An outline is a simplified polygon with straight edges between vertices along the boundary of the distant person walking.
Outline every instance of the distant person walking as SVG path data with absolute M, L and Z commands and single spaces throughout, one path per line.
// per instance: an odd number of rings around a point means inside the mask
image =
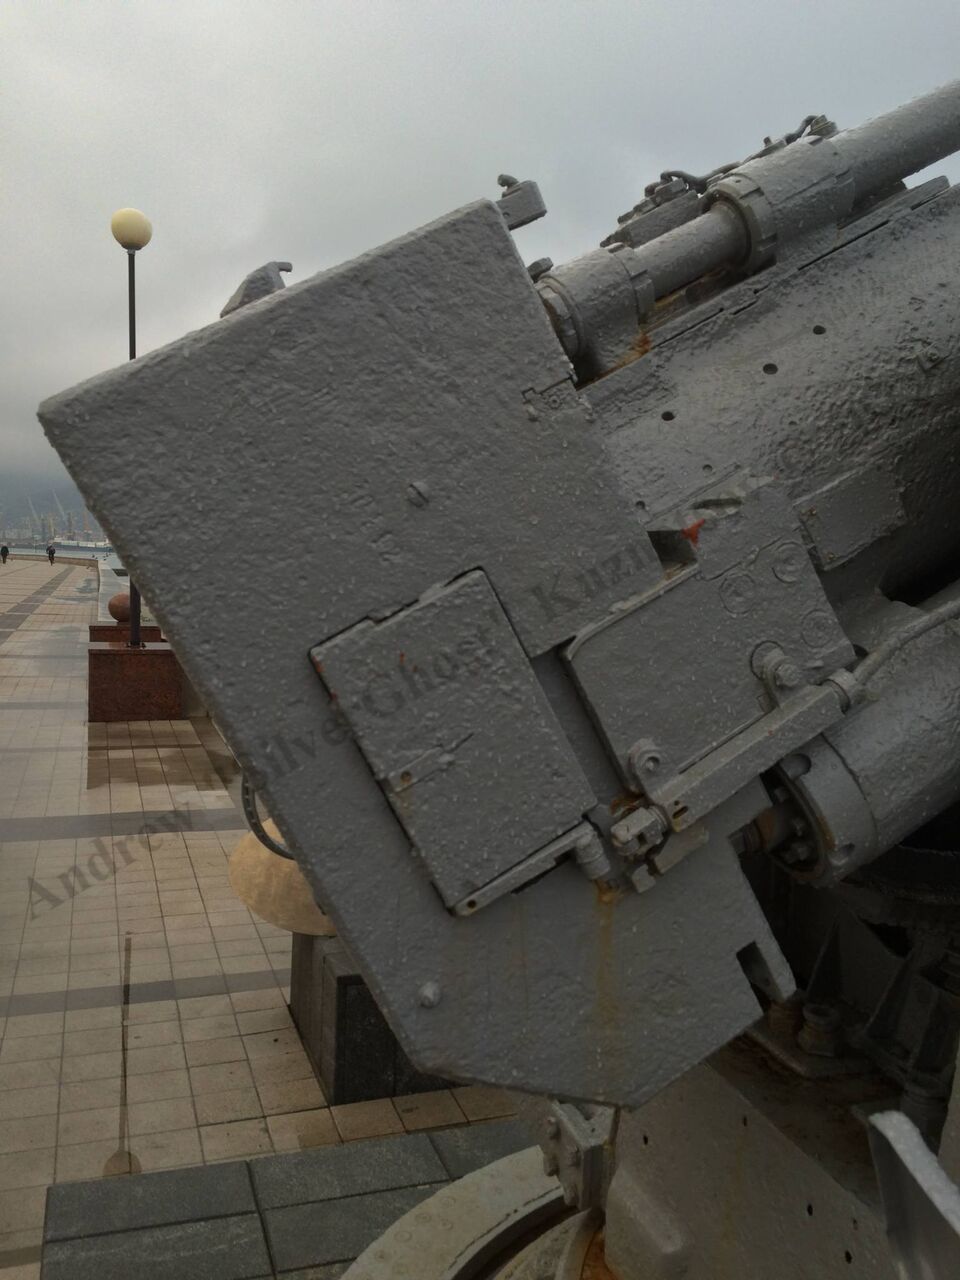
M 46 549 L 46 553 L 48 557 L 50 564 L 53 565 L 55 560 L 56 549 L 53 545 L 49 545 Z
M 5 565 L 10 554 L 8 546 L 5 544 L 0 547 L 0 561 Z

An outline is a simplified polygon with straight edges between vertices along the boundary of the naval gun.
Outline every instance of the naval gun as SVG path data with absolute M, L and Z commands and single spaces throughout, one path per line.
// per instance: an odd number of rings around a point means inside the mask
M 285 288 L 277 262 L 248 277 L 217 323 L 44 403 L 43 427 L 161 621 L 185 669 L 357 960 L 402 1045 L 425 1070 L 560 1099 L 541 1122 L 546 1159 L 569 1208 L 607 1215 L 604 1265 L 615 1277 L 894 1275 L 865 1137 L 872 1112 L 877 1171 L 902 1275 L 945 1275 L 957 1249 L 960 1101 L 951 1104 L 960 1020 L 960 305 L 960 188 L 939 177 L 909 188 L 904 180 L 960 148 L 960 81 L 850 131 L 814 115 L 746 159 L 701 176 L 667 169 L 598 248 L 571 262 L 523 264 L 511 232 L 545 211 L 536 184 L 504 176 L 499 200 L 479 200 L 362 257 Z

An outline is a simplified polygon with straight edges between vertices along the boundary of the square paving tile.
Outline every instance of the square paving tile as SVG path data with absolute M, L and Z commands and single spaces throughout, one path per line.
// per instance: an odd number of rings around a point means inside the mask
M 253 1079 L 247 1062 L 231 1062 L 227 1063 L 191 1068 L 189 1072 L 192 1090 L 197 1095 L 214 1091 L 234 1089 L 244 1087 L 253 1088 Z
M 314 1075 L 295 1080 L 276 1082 L 265 1080 L 256 1085 L 265 1115 L 299 1110 L 311 1110 L 326 1106 L 326 1101 L 321 1088 Z
M 60 1147 L 70 1144 L 96 1142 L 120 1133 L 120 1106 L 112 1106 L 66 1112 L 60 1115 L 58 1124 L 56 1141 Z
M 42 1085 L 37 1087 L 0 1092 L 0 1120 L 5 1120 L 38 1115 L 55 1114 L 58 1108 L 58 1090 L 56 1085 Z
M 299 1150 L 339 1143 L 341 1138 L 329 1110 L 327 1108 L 274 1115 L 267 1117 L 267 1125 L 275 1150 L 279 1152 Z
M 197 1123 L 201 1125 L 212 1125 L 253 1118 L 260 1118 L 264 1113 L 264 1108 L 255 1089 L 251 1088 L 240 1088 L 216 1092 L 197 1094 L 193 1099 Z
M 183 1038 L 186 1043 L 234 1037 L 238 1036 L 238 1026 L 236 1017 L 231 1013 L 217 1016 L 205 1016 L 183 1021 Z
M 53 1146 L 46 1148 L 39 1148 L 0 1155 L 0 1191 L 37 1186 L 45 1186 L 53 1181 L 55 1165 L 55 1150 Z
M 126 1040 L 128 1049 L 149 1048 L 174 1044 L 179 1045 L 181 1041 L 181 1025 L 177 1019 L 159 1021 L 128 1023 L 126 1031 Z
M 5 1038 L 0 1049 L 0 1063 L 33 1061 L 41 1059 L 59 1058 L 62 1050 L 63 1038 L 59 1033 L 49 1035 L 27 1036 L 16 1038 Z
M 57 1147 L 55 1181 L 60 1182 L 122 1175 L 130 1172 L 129 1160 L 118 1154 L 118 1142 L 115 1138 Z
M 143 1074 L 150 1074 L 163 1070 L 183 1068 L 186 1064 L 183 1046 L 178 1043 L 127 1049 L 126 1066 L 128 1076 Z
M 130 1103 L 128 1111 L 129 1132 L 132 1140 L 140 1135 L 186 1129 L 196 1124 L 195 1114 L 192 1099 L 188 1097 L 175 1097 L 168 1099 Z
M 237 1036 L 218 1039 L 202 1040 L 185 1045 L 186 1060 L 189 1066 L 194 1066 L 246 1060 L 243 1041 Z
M 62 1084 L 59 1091 L 59 1108 L 62 1120 L 64 1114 L 69 1112 L 93 1110 L 111 1106 L 119 1106 L 122 1093 L 122 1081 L 120 1076 Z
M 485 1120 L 513 1115 L 517 1110 L 516 1102 L 507 1091 L 489 1086 L 459 1086 L 451 1090 L 465 1116 L 471 1121 Z
M 54 1115 L 48 1114 L 29 1117 L 23 1117 L 0 1121 L 0 1154 L 54 1146 L 56 1142 L 57 1121 Z
M 419 1093 L 395 1098 L 394 1104 L 405 1128 L 409 1131 L 447 1127 L 467 1122 L 466 1118 L 449 1089 Z
M 201 1126 L 200 1134 L 204 1157 L 207 1162 L 263 1154 L 272 1151 L 272 1143 L 265 1121 L 260 1118 L 215 1125 Z
M 19 1090 L 46 1084 L 57 1084 L 59 1079 L 59 1065 L 56 1060 L 43 1060 L 35 1062 L 0 1064 L 0 1090 Z
M 404 1126 L 391 1099 L 376 1100 L 335 1106 L 330 1109 L 339 1133 L 345 1142 L 404 1132 Z
M 177 1131 L 165 1131 L 137 1137 L 131 1144 L 142 1172 L 199 1165 L 203 1159 L 198 1128 L 193 1127 Z

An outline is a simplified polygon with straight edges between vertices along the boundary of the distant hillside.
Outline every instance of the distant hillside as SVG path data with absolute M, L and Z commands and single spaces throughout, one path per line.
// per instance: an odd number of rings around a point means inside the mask
M 80 514 L 84 509 L 83 500 L 75 486 L 62 471 L 53 473 L 49 471 L 39 472 L 24 471 L 12 472 L 0 466 L 0 522 L 15 523 L 30 516 L 29 498 L 32 502 L 38 514 L 58 513 L 58 499 L 64 510 Z

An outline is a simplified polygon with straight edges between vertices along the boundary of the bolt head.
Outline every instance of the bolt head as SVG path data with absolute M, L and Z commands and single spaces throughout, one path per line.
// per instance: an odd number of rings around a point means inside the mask
M 535 282 L 543 276 L 551 271 L 554 265 L 553 260 L 547 256 L 536 260 L 528 265 L 527 270 L 531 279 Z
M 781 689 L 792 689 L 797 687 L 803 682 L 803 674 L 799 666 L 788 658 L 778 664 L 773 674 L 774 684 Z
M 662 764 L 662 755 L 657 745 L 649 741 L 641 741 L 634 745 L 629 753 L 628 762 L 634 776 L 642 787 L 645 778 L 649 778 L 658 772 Z
M 408 483 L 406 494 L 408 500 L 415 506 L 422 508 L 427 506 L 430 500 L 430 490 L 426 481 L 422 480 L 415 480 Z
M 418 1000 L 420 1005 L 425 1008 L 434 1008 L 439 1004 L 442 997 L 442 991 L 439 983 L 435 981 L 428 981 L 419 988 L 418 995 Z

